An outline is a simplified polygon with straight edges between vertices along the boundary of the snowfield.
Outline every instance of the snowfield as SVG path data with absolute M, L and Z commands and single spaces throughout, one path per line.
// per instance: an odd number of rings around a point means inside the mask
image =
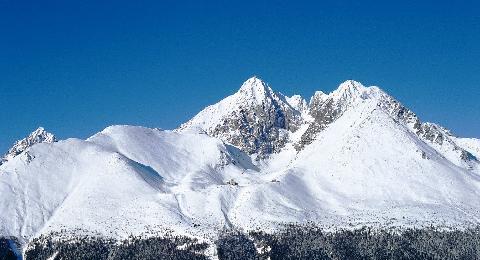
M 398 108 L 392 98 L 376 87 L 364 87 L 360 83 L 349 81 L 330 94 L 319 93 L 315 95 L 334 117 L 324 128 L 313 133 L 314 139 L 299 149 L 297 145 L 314 121 L 307 103 L 300 96 L 286 97 L 253 79 L 237 93 L 207 108 L 179 129 L 172 131 L 133 126 L 111 126 L 85 140 L 70 139 L 53 142 L 38 141 L 16 156 L 11 156 L 0 167 L 0 235 L 18 237 L 23 244 L 36 236 L 54 231 L 83 232 L 116 238 L 167 231 L 213 240 L 221 229 L 231 228 L 272 230 L 282 224 L 311 222 L 327 227 L 344 227 L 365 225 L 420 226 L 466 226 L 479 223 L 480 203 L 480 140 L 455 137 L 446 130 L 435 125 L 413 123 L 416 117 Z M 227 142 L 224 131 L 218 136 L 208 133 L 234 112 L 252 105 L 272 104 L 275 109 L 289 112 L 297 126 L 291 129 L 280 129 L 279 133 L 288 137 L 281 150 L 261 159 Z M 240 134 L 236 129 L 229 129 L 236 135 Z

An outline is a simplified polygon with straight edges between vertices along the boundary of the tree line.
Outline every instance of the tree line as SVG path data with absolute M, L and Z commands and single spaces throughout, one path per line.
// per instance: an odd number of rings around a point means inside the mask
M 411 228 L 398 230 L 386 229 L 376 229 L 367 227 L 356 229 L 345 229 L 333 231 L 327 231 L 316 226 L 294 225 L 289 225 L 273 233 L 268 233 L 261 231 L 244 232 L 237 230 L 223 231 L 218 237 L 214 244 L 219 259 L 273 259 L 379 259 L 480 259 L 480 227 L 457 230 L 448 230 L 431 227 L 427 228 Z M 35 238 L 26 246 L 25 259 L 60 259 L 73 260 L 104 259 L 108 260 L 127 259 L 208 259 L 206 252 L 210 245 L 193 238 L 171 235 L 148 237 L 139 237 L 133 236 L 121 241 L 95 236 L 72 237 L 67 239 L 58 239 L 58 234 L 49 234 Z M 12 239 L 0 238 L 0 260 L 9 259 L 17 259 L 14 251 L 11 247 Z

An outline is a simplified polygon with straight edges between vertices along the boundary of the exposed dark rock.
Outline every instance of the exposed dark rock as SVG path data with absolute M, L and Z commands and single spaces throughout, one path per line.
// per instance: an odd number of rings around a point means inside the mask
M 295 132 L 302 122 L 300 113 L 290 106 L 283 95 L 275 92 L 262 81 L 253 77 L 245 83 L 236 95 L 246 103 L 241 105 L 238 110 L 234 110 L 219 123 L 211 129 L 207 129 L 207 133 L 223 140 L 238 147 L 247 154 L 257 154 L 261 159 L 269 154 L 279 152 L 284 146 L 288 139 L 287 131 Z

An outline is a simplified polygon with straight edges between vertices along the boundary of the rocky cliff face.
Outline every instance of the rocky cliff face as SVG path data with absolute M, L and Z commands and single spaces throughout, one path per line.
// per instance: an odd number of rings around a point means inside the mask
M 373 95 L 378 101 L 378 106 L 386 111 L 391 115 L 393 120 L 407 127 L 423 141 L 433 146 L 439 153 L 448 158 L 458 166 L 472 168 L 472 164 L 478 162 L 478 159 L 470 152 L 456 143 L 455 138 L 450 131 L 436 124 L 428 122 L 422 122 L 414 113 L 392 97 L 376 87 L 371 87 L 375 94 Z
M 365 94 L 366 87 L 355 81 L 349 80 L 341 84 L 338 89 L 328 95 L 320 91 L 315 92 L 314 96 L 311 98 L 308 111 L 313 120 L 309 125 L 305 133 L 303 134 L 299 143 L 295 144 L 296 150 L 301 150 L 306 145 L 310 144 L 315 138 L 316 134 L 326 128 L 331 123 L 337 119 L 348 109 L 353 106 L 356 101 Z
M 180 131 L 193 128 L 199 128 L 211 135 L 219 138 L 238 147 L 245 152 L 249 154 L 256 154 L 261 158 L 272 153 L 279 152 L 288 140 L 288 132 L 295 132 L 302 122 L 301 113 L 289 104 L 281 93 L 275 92 L 264 82 L 256 77 L 252 77 L 243 84 L 237 93 L 228 97 L 216 104 L 208 107 L 202 111 L 191 120 L 181 126 Z
M 0 165 L 10 160 L 14 157 L 20 154 L 26 150 L 33 145 L 39 143 L 52 143 L 56 141 L 56 137 L 52 134 L 46 131 L 43 127 L 40 127 L 34 131 L 27 137 L 23 139 L 16 141 L 12 147 L 8 151 L 0 160 Z

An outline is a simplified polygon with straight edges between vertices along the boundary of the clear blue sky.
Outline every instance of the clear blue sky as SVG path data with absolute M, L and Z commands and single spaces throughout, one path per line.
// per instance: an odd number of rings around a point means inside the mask
M 129 124 L 170 129 L 187 120 L 204 107 L 236 91 L 242 82 L 254 74 L 264 79 L 275 89 L 285 94 L 300 94 L 309 98 L 315 90 L 330 91 L 345 79 L 355 79 L 367 85 L 379 85 L 414 111 L 424 120 L 440 123 L 461 136 L 480 137 L 480 6 L 475 1 L 423 2 L 414 1 L 391 4 L 383 3 L 388 1 L 315 2 L 285 1 L 240 1 L 233 5 L 231 1 L 109 1 L 38 1 L 0 0 L 0 150 L 6 150 L 13 142 L 41 125 L 61 138 L 74 137 L 85 138 L 112 124 Z

